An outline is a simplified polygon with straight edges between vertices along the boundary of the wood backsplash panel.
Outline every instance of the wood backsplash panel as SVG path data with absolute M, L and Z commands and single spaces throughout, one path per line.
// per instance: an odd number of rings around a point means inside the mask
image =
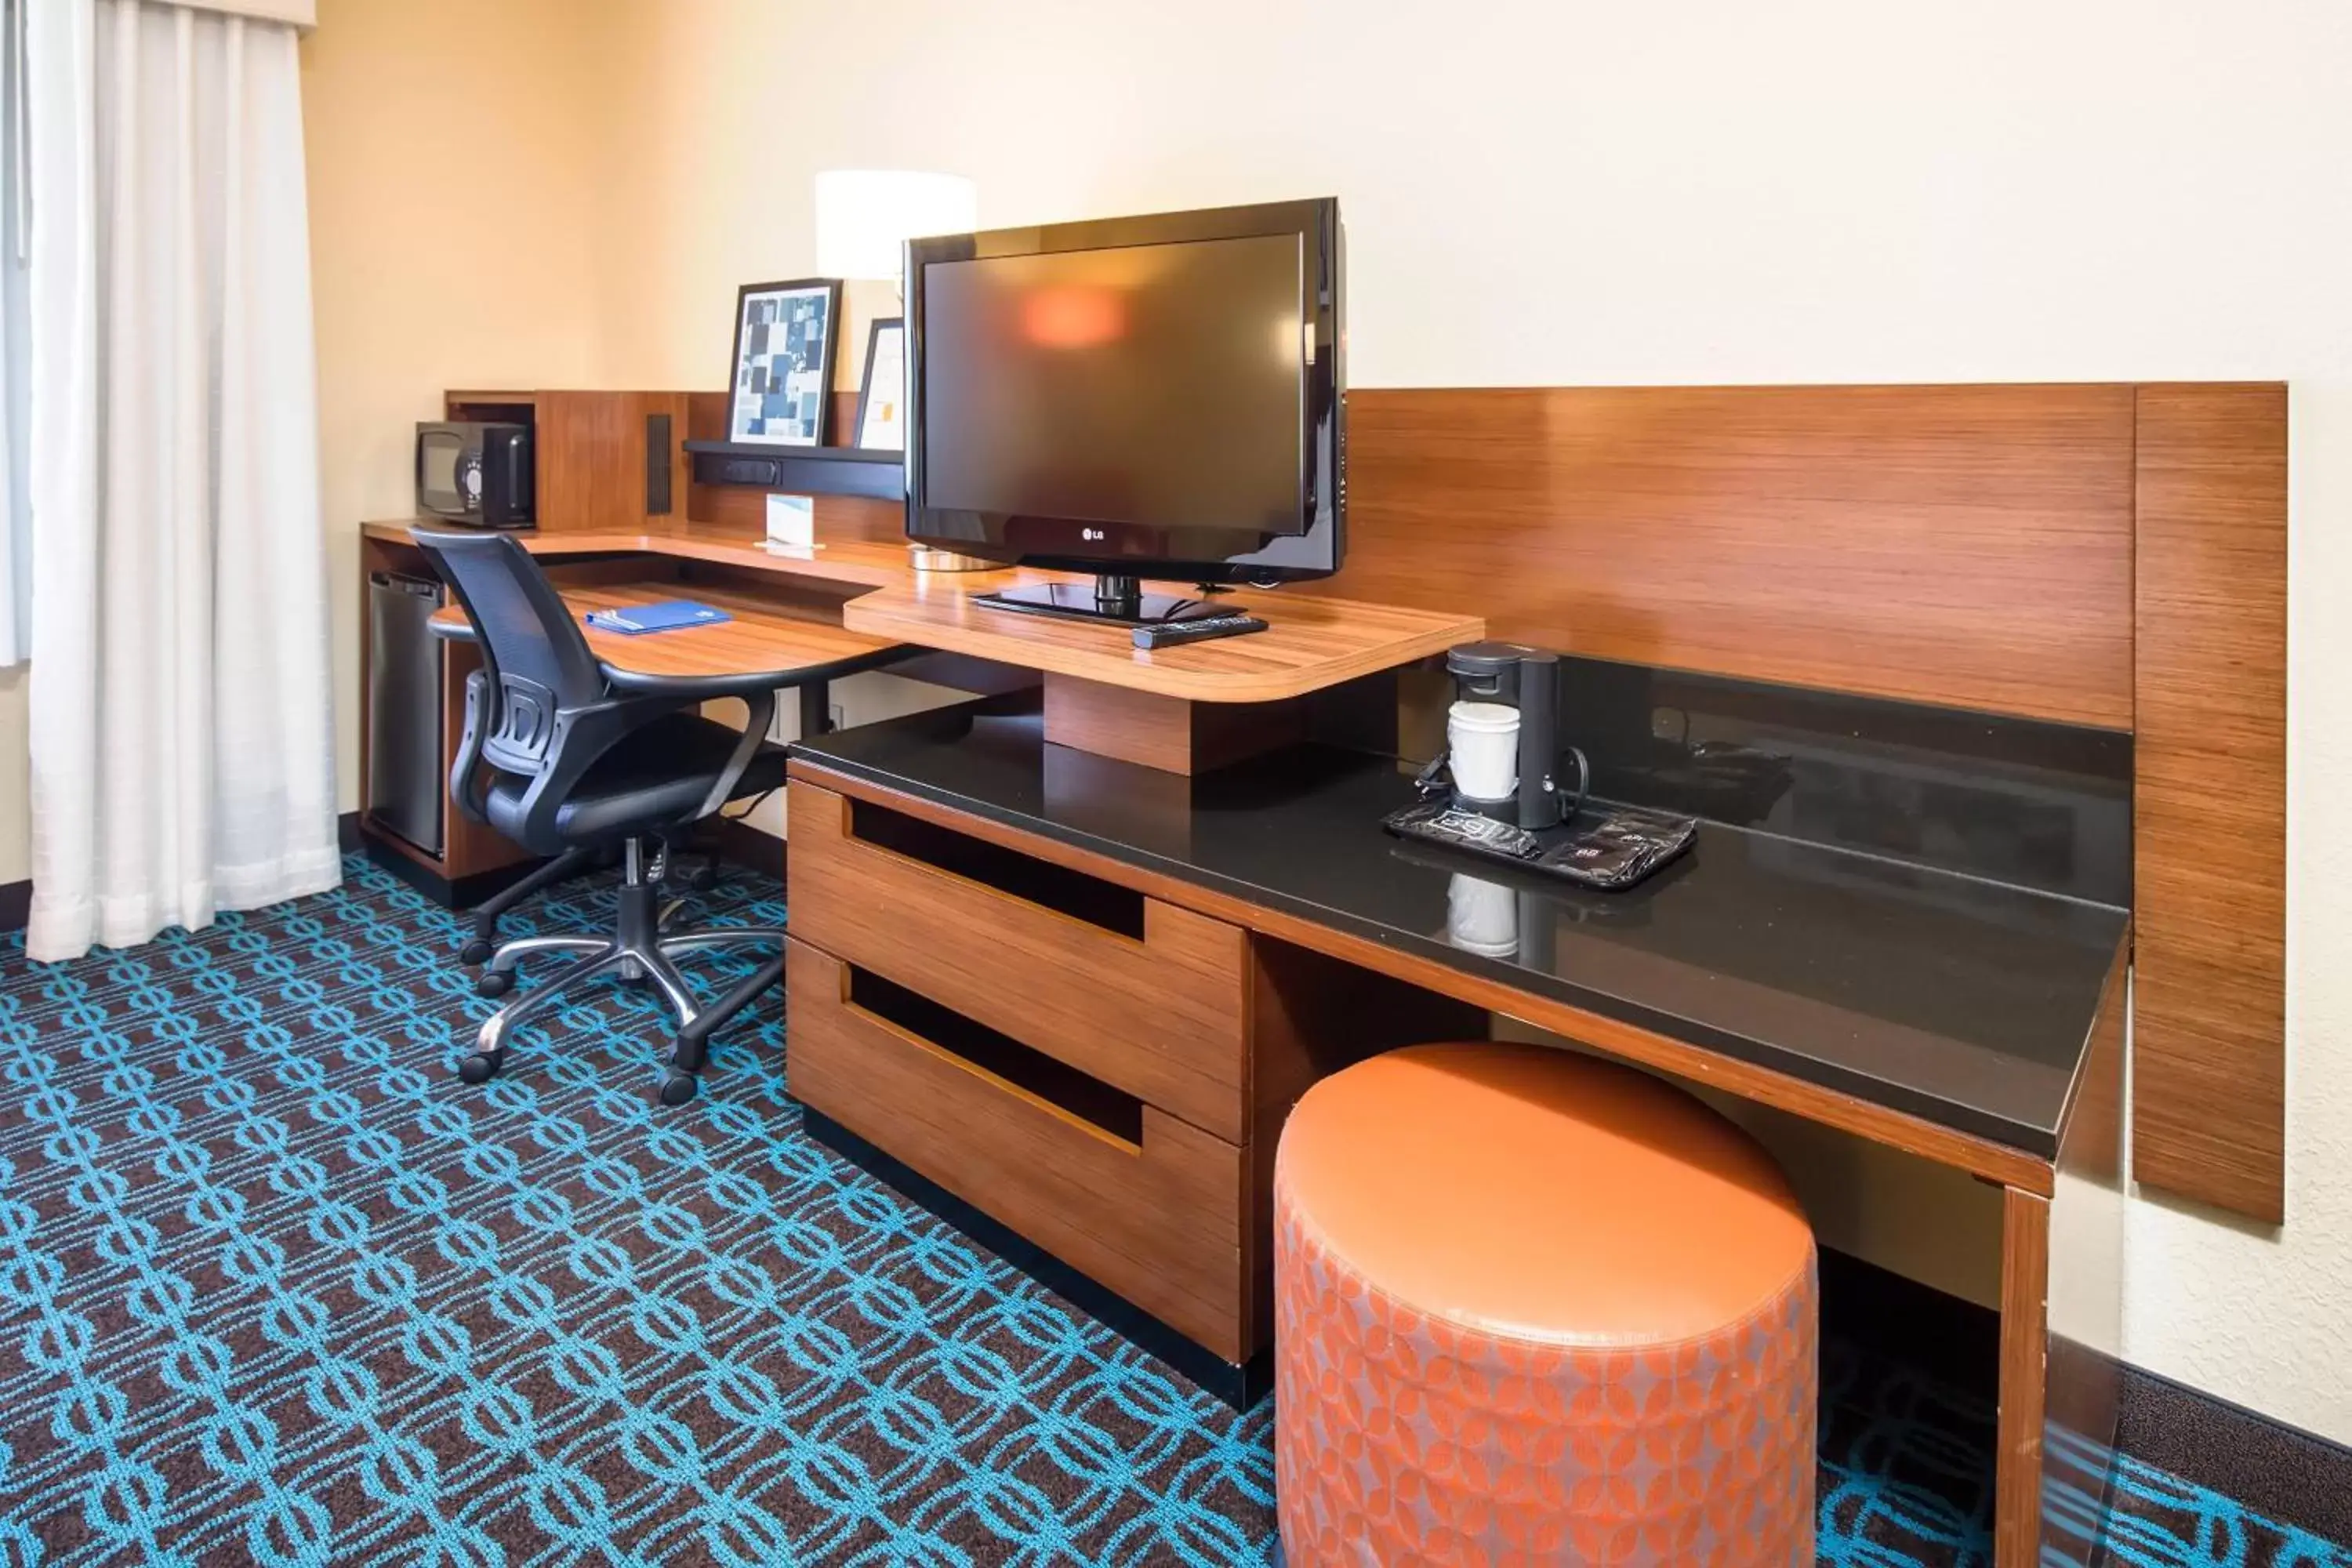
M 1349 556 L 1337 579 L 1300 590 L 1485 615 L 1495 636 L 1604 658 L 2126 729 L 2132 721 L 2131 607 L 2134 392 L 2130 385 L 1925 385 L 1921 386 L 1356 390 L 1349 395 Z
M 2140 1182 L 2276 1224 L 2284 1218 L 2284 1041 L 2287 439 L 2285 388 L 2280 384 L 2145 384 L 2137 393 L 2137 706 L 2135 812 L 2136 956 L 2133 1103 L 2133 1173 Z
M 856 497 L 820 496 L 814 498 L 816 530 L 824 539 L 900 542 L 905 540 L 903 503 Z M 756 487 L 696 483 L 688 488 L 687 514 L 692 521 L 758 531 L 765 529 L 766 491 Z M 698 393 L 690 395 L 688 428 L 689 439 L 718 440 L 725 438 L 727 428 L 727 398 L 724 393 Z M 835 445 L 844 444 L 855 416 L 856 392 L 832 394 Z
M 543 391 L 535 395 L 539 529 L 543 532 L 639 529 L 648 524 L 647 419 L 657 415 L 671 420 L 668 465 L 671 517 L 683 517 L 689 468 L 682 445 L 690 422 L 689 395 L 683 393 Z

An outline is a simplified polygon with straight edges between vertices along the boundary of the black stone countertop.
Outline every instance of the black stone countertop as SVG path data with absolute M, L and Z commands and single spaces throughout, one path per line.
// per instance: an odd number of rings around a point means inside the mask
M 1689 854 L 1636 889 L 1605 895 L 1394 839 L 1381 819 L 1412 796 L 1411 779 L 1394 759 L 1309 745 L 1190 781 L 1044 742 L 1037 715 L 991 716 L 969 708 L 923 714 L 799 742 L 793 752 L 812 763 L 1368 938 L 1383 945 L 1649 1029 L 2047 1158 L 2129 915 L 2116 905 L 1801 838 L 1781 831 L 1707 820 Z

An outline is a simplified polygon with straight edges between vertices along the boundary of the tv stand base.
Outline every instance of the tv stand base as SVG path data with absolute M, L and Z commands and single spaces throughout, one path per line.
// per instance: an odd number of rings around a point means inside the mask
M 1229 607 L 1207 598 L 1144 592 L 1135 576 L 1097 575 L 1091 584 L 1060 583 L 1030 584 L 974 595 L 974 602 L 988 608 L 1095 622 L 1131 626 L 1197 619 L 1226 613 Z
M 1297 700 L 1259 703 L 1201 702 L 1049 673 L 1045 677 L 1045 731 L 1047 742 L 1178 774 L 1199 774 L 1297 742 L 1303 735 L 1303 711 Z

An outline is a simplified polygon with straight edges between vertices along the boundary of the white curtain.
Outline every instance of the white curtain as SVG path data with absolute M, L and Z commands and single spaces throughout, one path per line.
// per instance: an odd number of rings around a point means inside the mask
M 28 285 L 29 205 L 24 60 L 26 0 L 0 0 L 0 668 L 19 663 L 29 650 L 31 579 L 28 451 L 30 348 Z
M 297 46 L 291 27 L 134 0 L 31 0 L 32 382 L 33 641 L 29 689 L 34 837 L 27 955 L 47 961 L 144 941 L 167 925 L 203 926 L 218 909 L 252 909 L 338 881 L 327 601 L 318 492 L 316 412 Z

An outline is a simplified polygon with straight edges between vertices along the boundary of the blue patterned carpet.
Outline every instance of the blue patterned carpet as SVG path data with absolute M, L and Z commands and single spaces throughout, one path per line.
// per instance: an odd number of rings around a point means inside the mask
M 354 858 L 341 890 L 67 966 L 31 968 L 11 937 L 0 962 L 0 1563 L 1255 1563 L 1272 1553 L 1269 1405 L 1239 1415 L 802 1134 L 785 1088 L 781 1005 L 720 1036 L 702 1099 L 675 1112 L 653 1103 L 663 1020 L 649 997 L 611 986 L 523 1036 L 502 1080 L 477 1091 L 446 1075 L 455 1039 L 488 1011 L 453 961 L 460 922 Z M 1824 1346 L 1821 1561 L 1879 1568 L 1986 1563 L 1990 1408 L 1835 1342 Z M 2122 1560 L 2145 1568 L 2352 1563 L 2352 1556 L 2135 1471 Z M 781 922 L 780 889 L 737 872 L 714 898 L 722 917 Z M 603 924 L 610 896 L 592 886 L 537 906 L 544 927 Z M 741 971 L 714 961 L 701 975 L 713 990 Z

